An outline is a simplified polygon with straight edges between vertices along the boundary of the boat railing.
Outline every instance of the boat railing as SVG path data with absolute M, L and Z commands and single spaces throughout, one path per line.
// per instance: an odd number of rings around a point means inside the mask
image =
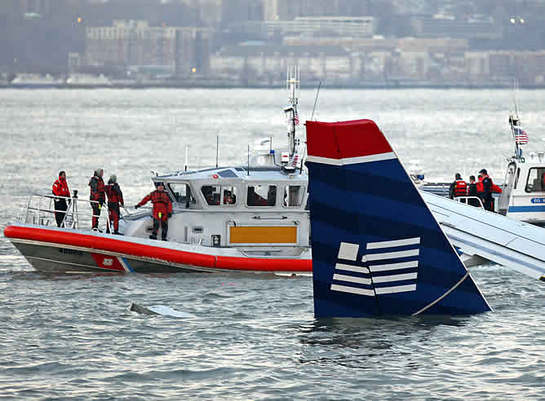
M 98 201 L 80 199 L 76 196 L 70 197 L 63 197 L 50 194 L 45 194 L 35 193 L 30 196 L 22 217 L 23 222 L 27 224 L 33 224 L 43 226 L 57 226 L 56 214 L 61 214 L 62 218 L 61 227 L 72 229 L 92 229 L 92 217 L 99 217 L 99 223 L 98 229 L 101 231 L 107 231 L 110 226 L 110 222 L 108 210 L 106 203 L 98 208 L 99 214 L 95 215 L 93 209 L 92 204 L 101 205 Z M 67 206 L 66 210 L 56 209 L 56 204 L 58 200 L 64 200 Z
M 454 197 L 454 200 L 460 203 L 470 204 L 471 205 L 473 203 L 478 203 L 478 207 L 484 208 L 484 206 L 481 199 L 477 196 L 456 196 L 458 197 Z M 474 202 L 469 202 L 471 200 Z

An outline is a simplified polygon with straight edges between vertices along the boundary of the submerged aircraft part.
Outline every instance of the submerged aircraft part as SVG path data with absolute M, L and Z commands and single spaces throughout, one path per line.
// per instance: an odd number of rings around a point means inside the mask
M 490 311 L 490 307 L 432 214 L 386 139 L 373 121 L 360 120 L 335 123 L 307 121 L 307 136 L 309 180 L 309 200 L 312 238 L 314 297 L 316 317 L 359 317 L 383 315 L 454 314 L 469 314 Z

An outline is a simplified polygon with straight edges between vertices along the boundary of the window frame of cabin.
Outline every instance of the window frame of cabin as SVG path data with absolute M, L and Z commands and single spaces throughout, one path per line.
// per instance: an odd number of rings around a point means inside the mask
M 255 182 L 257 183 L 249 183 L 246 185 L 245 198 L 245 206 L 249 208 L 255 208 L 260 209 L 269 208 L 273 208 L 277 207 L 278 203 L 278 195 L 279 191 L 278 190 L 281 186 L 275 183 L 274 184 L 266 183 L 261 183 Z M 255 187 L 258 186 L 268 186 L 267 192 L 271 191 L 270 190 L 270 186 L 275 188 L 274 205 L 250 205 L 248 201 L 249 201 L 249 193 L 250 187 Z M 260 196 L 254 189 L 254 193 L 255 193 L 262 198 L 266 199 Z M 268 201 L 268 197 L 266 200 Z
M 204 200 L 204 204 L 208 206 L 215 207 L 219 206 L 222 207 L 236 207 L 238 203 L 239 199 L 238 193 L 238 189 L 237 185 L 217 185 L 203 184 L 200 188 L 200 193 Z M 219 188 L 219 198 L 218 203 L 209 203 L 203 191 L 205 187 Z M 232 194 L 234 194 L 235 199 L 235 203 L 224 203 L 224 190 L 230 190 Z
M 543 177 L 543 174 L 545 174 L 545 167 L 530 167 L 528 171 L 527 177 L 526 184 L 524 189 L 526 193 L 536 193 L 545 192 L 544 188 L 543 187 L 543 182 L 541 190 L 537 191 L 533 188 L 534 183 L 530 184 L 532 185 L 532 190 L 529 190 L 530 180 L 532 171 L 535 170 L 536 172 L 536 178 L 532 180 L 539 179 L 543 180 L 544 179 L 539 177 Z
M 174 201 L 175 204 L 186 209 L 194 209 L 198 207 L 198 203 L 197 199 L 194 195 L 192 188 L 190 184 L 186 182 L 166 182 L 165 188 L 166 188 L 170 198 Z M 175 195 L 180 192 L 177 192 L 174 190 L 173 186 L 185 186 L 186 191 L 184 197 L 180 199 L 185 199 L 183 202 Z M 189 203 L 187 197 L 188 191 L 190 196 Z
M 296 184 L 285 184 L 282 191 L 283 195 L 281 201 L 283 209 L 284 208 L 291 209 L 302 208 L 305 199 L 306 191 L 306 186 L 302 184 L 298 183 Z M 289 188 L 292 187 L 299 187 L 299 202 L 297 205 L 291 206 L 289 204 L 285 204 L 286 196 L 287 194 L 289 198 Z

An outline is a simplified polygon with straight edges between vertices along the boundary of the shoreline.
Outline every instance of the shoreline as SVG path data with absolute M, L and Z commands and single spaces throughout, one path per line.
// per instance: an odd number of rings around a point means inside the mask
M 202 81 L 196 82 L 181 82 L 176 82 L 122 83 L 102 84 L 83 84 L 79 85 L 67 84 L 18 84 L 0 83 L 0 89 L 116 89 L 277 89 L 284 88 L 286 84 L 270 84 L 264 85 L 256 83 L 252 83 L 244 84 L 240 83 L 211 81 L 207 82 Z M 474 89 L 478 90 L 483 89 L 512 89 L 512 83 L 483 83 L 479 84 L 471 83 L 430 83 L 422 82 L 418 83 L 410 82 L 396 82 L 387 83 L 342 83 L 334 82 L 332 83 L 322 82 L 322 89 L 375 89 L 379 90 L 390 89 Z M 520 89 L 536 90 L 541 89 L 545 89 L 545 83 L 538 85 L 519 85 Z M 304 89 L 314 89 L 318 87 L 319 82 L 308 82 L 300 86 Z

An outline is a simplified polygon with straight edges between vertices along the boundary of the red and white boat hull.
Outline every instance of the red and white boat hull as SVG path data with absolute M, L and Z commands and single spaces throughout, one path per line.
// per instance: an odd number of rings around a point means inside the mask
M 205 272 L 230 271 L 270 273 L 312 273 L 312 264 L 310 250 L 304 252 L 298 257 L 281 258 L 275 257 L 247 257 L 235 248 L 220 248 L 145 239 L 61 228 L 21 224 L 6 226 L 4 233 L 36 270 L 44 272 L 121 272 L 166 273 L 190 271 L 201 271 Z

